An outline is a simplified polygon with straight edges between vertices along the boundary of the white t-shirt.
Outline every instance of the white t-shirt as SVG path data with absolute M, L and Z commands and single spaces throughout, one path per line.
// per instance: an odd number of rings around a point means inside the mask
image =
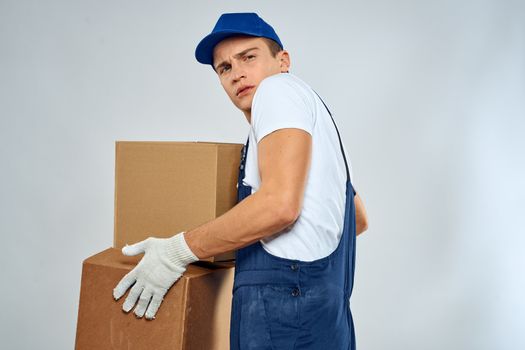
M 335 250 L 342 234 L 345 208 L 346 171 L 337 133 L 331 118 L 322 102 L 310 86 L 291 73 L 281 73 L 265 78 L 260 84 L 256 92 L 252 103 L 251 124 L 249 136 L 249 145 L 246 162 L 244 185 L 251 186 L 254 194 L 260 187 L 260 177 L 257 156 L 257 143 L 273 131 L 284 128 L 300 128 L 312 135 L 312 149 L 311 164 L 304 195 L 302 211 L 296 222 L 285 230 L 261 240 L 263 248 L 268 252 L 279 257 L 304 261 L 313 261 L 327 256 Z M 350 160 L 345 148 L 345 153 L 351 174 Z

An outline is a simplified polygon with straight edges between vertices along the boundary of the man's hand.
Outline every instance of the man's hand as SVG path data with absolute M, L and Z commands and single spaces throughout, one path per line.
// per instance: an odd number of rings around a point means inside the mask
M 354 198 L 355 208 L 356 230 L 356 236 L 359 235 L 368 229 L 368 217 L 362 200 L 357 192 Z
M 131 256 L 146 253 L 135 268 L 123 277 L 113 291 L 113 295 L 116 301 L 125 294 L 129 287 L 133 285 L 123 305 L 123 310 L 128 313 L 135 305 L 138 299 L 138 304 L 134 312 L 138 319 L 145 315 L 146 319 L 153 319 L 167 291 L 183 274 L 187 265 L 198 260 L 186 243 L 183 231 L 170 238 L 150 238 L 132 245 L 123 247 L 122 251 L 124 255 Z

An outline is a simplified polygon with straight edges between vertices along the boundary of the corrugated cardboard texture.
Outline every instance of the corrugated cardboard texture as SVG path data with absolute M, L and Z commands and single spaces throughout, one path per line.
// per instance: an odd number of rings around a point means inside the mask
M 238 170 L 242 145 L 238 144 L 199 142 L 136 142 L 118 141 L 116 145 L 115 212 L 114 247 L 118 248 L 144 239 L 150 236 L 161 237 L 169 237 L 179 232 L 188 230 L 210 221 L 226 212 L 236 204 Z M 232 252 L 206 260 L 217 261 L 235 259 Z
M 80 299 L 75 349 L 79 350 L 108 349 L 140 349 L 229 350 L 229 330 L 234 268 L 232 263 L 189 265 L 185 274 L 168 292 L 154 320 L 138 319 L 131 312 L 127 314 L 121 310 L 126 295 L 116 302 L 112 296 L 112 291 L 121 278 L 134 267 L 141 257 L 124 257 L 118 249 L 110 248 L 85 260 L 83 264 Z

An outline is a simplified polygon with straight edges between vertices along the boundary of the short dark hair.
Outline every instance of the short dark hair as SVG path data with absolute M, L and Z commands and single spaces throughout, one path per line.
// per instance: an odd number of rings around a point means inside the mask
M 271 39 L 263 37 L 264 40 L 268 46 L 270 50 L 272 57 L 276 57 L 277 53 L 278 53 L 284 49 L 275 41 Z

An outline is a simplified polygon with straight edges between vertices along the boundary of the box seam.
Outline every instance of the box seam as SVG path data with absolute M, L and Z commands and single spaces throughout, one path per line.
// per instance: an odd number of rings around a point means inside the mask
M 181 343 L 183 349 L 185 349 L 187 340 L 186 334 L 187 330 L 187 324 L 186 324 L 189 317 L 188 318 L 189 307 L 185 307 L 183 312 L 182 315 L 182 319 L 181 326 L 182 328 L 181 332 L 183 341 Z M 184 281 L 183 297 L 183 301 L 182 305 L 188 305 L 189 286 L 189 282 L 187 278 Z
M 113 242 L 113 247 L 116 248 L 117 244 L 116 240 L 117 234 L 117 217 L 118 205 L 117 200 L 118 202 L 117 190 L 118 186 L 117 185 L 117 165 L 118 155 L 119 141 L 115 141 L 115 151 L 114 178 L 115 176 L 114 185 L 114 213 L 113 217 L 114 221 Z

